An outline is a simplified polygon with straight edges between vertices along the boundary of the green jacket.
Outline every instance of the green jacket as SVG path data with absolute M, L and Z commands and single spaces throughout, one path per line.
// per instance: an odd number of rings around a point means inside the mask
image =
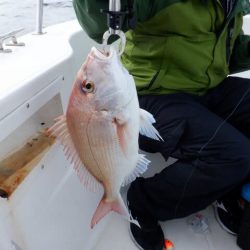
M 161 94 L 181 92 L 185 92 L 197 94 L 203 94 L 209 89 L 219 84 L 228 74 L 242 71 L 250 69 L 250 51 L 249 46 L 250 36 L 242 34 L 242 16 L 250 12 L 250 5 L 249 0 L 235 0 L 234 7 L 227 17 L 219 1 L 220 0 L 134 0 L 134 8 L 137 21 L 136 27 L 129 31 L 125 21 L 123 29 L 126 33 L 127 42 L 125 51 L 122 57 L 122 61 L 125 66 L 134 77 L 139 94 Z M 74 7 L 80 24 L 90 37 L 100 43 L 102 36 L 107 29 L 106 15 L 100 13 L 100 9 L 108 9 L 108 0 L 74 0 Z M 126 8 L 127 0 L 121 0 L 122 4 L 122 8 Z

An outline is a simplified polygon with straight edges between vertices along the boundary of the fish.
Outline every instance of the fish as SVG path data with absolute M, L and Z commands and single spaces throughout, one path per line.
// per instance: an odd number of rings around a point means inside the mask
M 117 212 L 129 220 L 133 221 L 125 204 L 121 196 L 120 191 L 121 186 L 126 185 L 146 171 L 150 162 L 144 155 L 139 153 L 139 146 L 138 141 L 139 133 L 156 140 L 163 140 L 159 133 L 153 125 L 156 122 L 152 114 L 142 109 L 140 109 L 134 79 L 122 64 L 119 56 L 115 49 L 110 49 L 109 53 L 105 53 L 94 47 L 92 47 L 85 61 L 79 70 L 75 79 L 69 99 L 66 113 L 55 119 L 56 123 L 48 130 L 49 134 L 56 137 L 62 145 L 66 156 L 71 163 L 84 187 L 91 191 L 96 192 L 103 189 L 103 196 L 93 216 L 90 226 L 92 228 L 106 215 L 111 211 Z

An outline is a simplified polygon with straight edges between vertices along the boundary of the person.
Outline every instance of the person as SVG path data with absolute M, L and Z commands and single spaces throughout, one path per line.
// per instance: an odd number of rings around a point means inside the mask
M 237 210 L 238 191 L 243 183 L 249 178 L 250 162 L 250 80 L 229 75 L 250 69 L 250 36 L 243 34 L 242 29 L 243 16 L 250 12 L 250 5 L 249 0 L 121 0 L 122 9 L 130 10 L 130 15 L 123 20 L 123 29 L 126 33 L 127 44 L 122 59 L 124 65 L 134 77 L 138 93 L 140 107 L 152 113 L 156 120 L 155 126 L 164 140 L 159 142 L 140 136 L 139 141 L 140 148 L 148 152 L 160 152 L 166 160 L 170 157 L 177 158 L 176 162 L 151 178 L 137 178 L 131 185 L 127 193 L 128 205 L 133 217 L 137 219 L 141 227 L 131 224 L 130 228 L 133 237 L 139 247 L 146 250 L 162 250 L 164 246 L 164 237 L 159 222 L 186 216 L 200 210 L 217 201 L 216 214 L 223 227 L 233 234 L 237 234 L 239 217 Z M 103 33 L 107 30 L 106 15 L 101 13 L 99 9 L 108 9 L 108 0 L 74 0 L 74 8 L 80 24 L 90 37 L 100 43 Z

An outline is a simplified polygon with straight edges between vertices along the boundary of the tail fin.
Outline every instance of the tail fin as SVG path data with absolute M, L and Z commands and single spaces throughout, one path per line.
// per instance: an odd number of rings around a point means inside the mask
M 111 202 L 107 202 L 102 198 L 95 212 L 91 221 L 91 228 L 95 228 L 93 227 L 106 215 L 111 211 L 117 212 L 117 213 L 122 215 L 124 218 L 130 222 L 134 223 L 139 226 L 138 222 L 132 219 L 127 208 L 124 203 L 120 195 L 117 199 Z

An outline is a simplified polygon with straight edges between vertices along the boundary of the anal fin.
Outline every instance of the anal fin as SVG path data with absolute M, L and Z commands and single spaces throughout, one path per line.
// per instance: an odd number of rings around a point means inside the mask
M 138 157 L 138 159 L 136 167 L 133 171 L 134 172 L 130 173 L 127 177 L 126 176 L 122 184 L 122 186 L 123 186 L 127 185 L 133 181 L 138 177 L 142 175 L 147 169 L 150 162 L 143 154 L 139 154 Z

